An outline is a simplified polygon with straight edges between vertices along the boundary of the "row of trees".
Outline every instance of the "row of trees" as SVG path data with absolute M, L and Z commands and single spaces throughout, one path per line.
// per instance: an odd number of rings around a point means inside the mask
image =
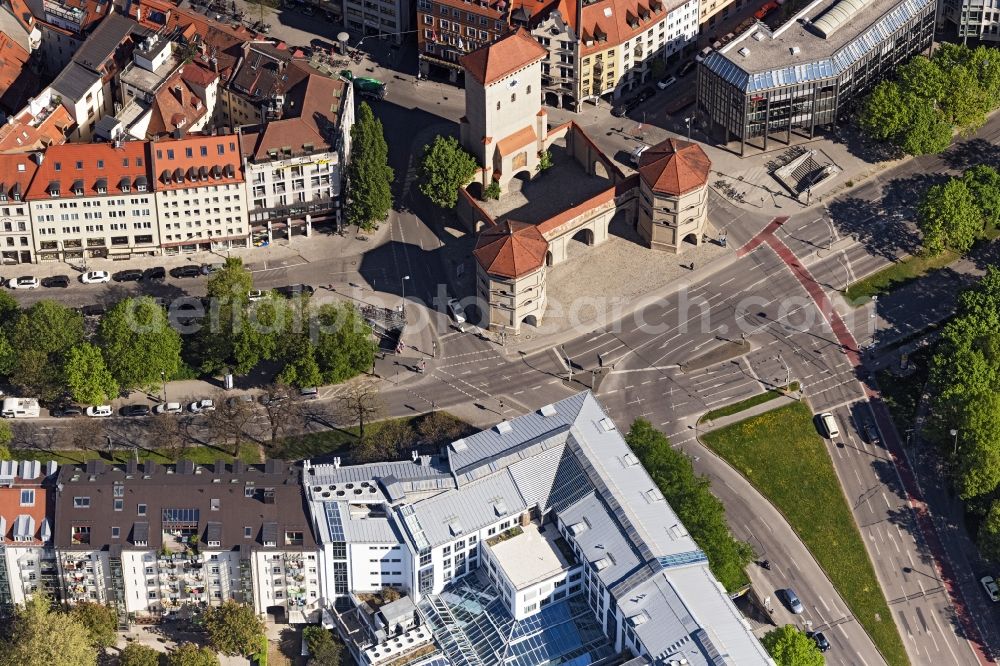
M 347 171 L 349 185 L 347 214 L 349 222 L 369 231 L 387 217 L 393 203 L 391 187 L 395 172 L 388 164 L 388 150 L 381 121 L 376 118 L 367 102 L 362 102 L 359 106 L 356 118 L 351 130 L 351 157 Z
M 103 315 L 95 333 L 88 336 L 81 313 L 51 300 L 40 301 L 23 311 L 9 295 L 0 292 L 0 374 L 6 375 L 19 391 L 51 402 L 67 391 L 75 401 L 85 404 L 104 404 L 124 390 L 152 390 L 166 380 L 194 371 L 211 375 L 227 367 L 237 374 L 246 374 L 265 361 L 280 361 L 283 367 L 277 379 L 284 384 L 300 387 L 343 382 L 371 367 L 376 352 L 370 329 L 349 304 L 330 304 L 314 307 L 307 298 L 285 299 L 272 292 L 251 304 L 252 277 L 239 258 L 231 258 L 208 280 L 209 307 L 196 327 L 191 320 L 177 317 L 172 322 L 166 309 L 150 297 L 128 298 L 118 303 Z M 178 329 L 197 329 L 182 337 Z
M 45 593 L 36 593 L 25 605 L 18 608 L 14 619 L 0 644 L 0 666 L 96 666 L 99 654 L 117 643 L 117 616 L 112 608 L 96 603 L 84 602 L 67 611 L 55 606 Z M 264 641 L 264 625 L 251 608 L 228 600 L 220 606 L 208 609 L 204 614 L 204 623 L 212 649 L 189 643 L 181 644 L 166 656 L 166 666 L 218 666 L 217 652 L 228 655 L 245 657 L 257 653 Z M 162 653 L 133 642 L 122 651 L 119 663 L 123 666 L 159 666 Z
M 955 131 L 966 135 L 983 126 L 987 113 L 1000 106 L 1000 52 L 983 46 L 973 49 L 958 44 L 942 43 L 931 57 L 917 56 L 899 68 L 896 80 L 880 82 L 865 102 L 860 115 L 860 124 L 868 135 L 879 140 L 890 141 L 907 153 L 914 155 L 938 153 L 949 145 Z
M 955 486 L 971 512 L 985 518 L 981 525 L 979 544 L 985 556 L 1000 560 L 1000 500 L 996 499 L 1000 481 L 1000 269 L 991 266 L 980 282 L 960 296 L 956 315 L 944 328 L 931 363 L 930 384 L 932 388 L 932 404 L 928 412 L 927 435 L 937 439 L 954 458 Z M 950 434 L 957 429 L 957 439 Z
M 976 241 L 984 237 L 1000 223 L 1000 173 L 991 166 L 979 165 L 965 171 L 962 176 L 953 178 L 944 183 L 930 187 L 920 205 L 918 221 L 923 237 L 923 248 L 926 253 L 936 255 L 948 248 L 960 253 L 966 253 Z
M 762 644 L 778 666 L 823 666 L 825 658 L 813 639 L 804 632 L 792 625 L 784 625 L 768 632 L 762 639 Z
M 673 510 L 708 558 L 710 570 L 730 593 L 743 586 L 747 581 L 744 569 L 755 558 L 751 545 L 733 538 L 726 522 L 722 502 L 711 493 L 709 479 L 695 474 L 692 462 L 686 455 L 670 446 L 667 437 L 644 419 L 638 419 L 632 425 L 626 437 L 626 441 L 643 464 Z

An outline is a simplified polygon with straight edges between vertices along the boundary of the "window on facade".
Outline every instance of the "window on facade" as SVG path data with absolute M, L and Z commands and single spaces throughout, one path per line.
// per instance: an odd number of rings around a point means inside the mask
M 124 500 L 119 498 L 113 499 L 113 505 L 114 511 L 123 511 L 124 505 Z
M 145 504 L 138 504 L 137 511 L 137 515 L 140 516 L 146 516 L 147 514 L 147 505 Z
M 111 529 L 111 537 L 114 539 L 120 538 L 120 527 L 116 526 L 112 526 Z
M 35 490 L 31 489 L 22 489 L 20 495 L 20 506 L 33 506 L 35 502 Z
M 74 508 L 86 508 L 90 507 L 90 497 L 74 497 Z
M 299 546 L 303 545 L 303 531 L 285 531 L 285 545 Z

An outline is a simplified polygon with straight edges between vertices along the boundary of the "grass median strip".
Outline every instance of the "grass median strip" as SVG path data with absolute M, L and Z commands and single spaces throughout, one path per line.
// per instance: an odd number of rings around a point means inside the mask
M 960 255 L 950 250 L 946 250 L 940 254 L 932 256 L 912 255 L 890 265 L 883 269 L 876 272 L 869 276 L 851 284 L 844 293 L 845 298 L 856 307 L 863 305 L 869 301 L 873 295 L 879 295 L 896 289 L 910 282 L 921 278 L 930 272 L 944 267 L 958 259 Z
M 699 423 L 705 422 L 739 413 L 761 404 L 765 403 L 778 398 L 787 393 L 793 393 L 799 391 L 799 382 L 792 382 L 789 386 L 769 390 L 733 404 L 712 410 L 706 413 L 699 419 Z
M 908 664 L 908 658 L 856 524 L 842 492 L 837 476 L 823 441 L 816 432 L 809 407 L 802 403 L 794 403 L 705 434 L 702 438 L 707 445 L 747 478 L 780 510 L 826 572 L 854 615 L 865 628 L 888 663 L 893 666 Z

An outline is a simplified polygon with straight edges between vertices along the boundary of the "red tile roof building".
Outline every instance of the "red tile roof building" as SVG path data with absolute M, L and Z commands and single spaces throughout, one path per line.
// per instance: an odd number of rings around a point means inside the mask
M 159 239 L 155 202 L 153 198 L 151 168 L 147 142 L 65 144 L 52 146 L 46 151 L 27 195 L 35 230 L 36 253 L 39 258 L 67 260 L 95 257 L 152 255 L 158 253 Z
M 25 200 L 25 195 L 37 170 L 36 157 L 26 152 L 16 154 L 0 154 L 0 258 L 4 264 L 33 263 L 34 245 L 29 206 Z
M 678 139 L 668 139 L 645 151 L 641 156 L 638 167 L 640 197 L 638 231 L 643 240 L 653 248 L 680 253 L 686 241 L 694 245 L 701 244 L 707 221 L 707 184 L 711 168 L 711 161 L 699 145 Z
M 57 468 L 54 462 L 45 464 L 35 461 L 6 461 L 0 461 L 0 614 L 25 600 L 37 591 L 43 589 L 56 599 L 60 596 L 57 568 L 52 543 L 54 524 L 54 495 L 52 485 Z
M 159 140 L 150 144 L 156 206 L 159 222 L 161 243 L 167 252 L 224 249 L 247 246 L 249 241 L 246 192 L 238 135 L 221 134 L 215 136 L 191 135 L 178 139 Z
M 10 115 L 20 110 L 27 102 L 29 98 L 39 90 L 41 81 L 37 74 L 28 64 L 29 52 L 25 49 L 14 39 L 4 32 L 0 32 L 0 111 L 6 115 Z

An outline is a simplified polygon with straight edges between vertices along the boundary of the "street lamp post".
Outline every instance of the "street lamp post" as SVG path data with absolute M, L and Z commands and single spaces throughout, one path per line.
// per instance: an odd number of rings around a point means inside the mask
M 560 345 L 560 348 L 563 353 L 567 363 L 568 373 L 568 381 L 572 383 L 573 377 L 573 366 L 572 361 L 568 353 L 565 349 L 565 345 Z
M 958 435 L 959 431 L 956 429 L 951 429 L 950 432 L 954 439 L 953 456 L 957 456 L 958 440 Z
M 786 373 L 786 380 L 784 384 L 786 391 L 790 385 L 790 368 L 784 360 L 780 352 L 777 354 L 777 358 L 784 368 Z
M 873 311 L 871 316 L 874 320 L 871 345 L 874 351 L 874 348 L 877 340 L 878 324 L 878 295 L 872 295 Z
M 410 275 L 406 275 L 401 278 L 401 288 L 402 306 L 402 310 L 405 315 L 405 283 L 410 279 Z
M 166 389 L 165 371 L 161 371 L 161 383 L 163 398 L 163 402 L 165 403 L 167 402 Z
M 685 122 L 687 126 L 687 139 L 690 143 L 692 134 L 692 128 L 695 120 L 694 116 L 690 116 L 685 118 Z

